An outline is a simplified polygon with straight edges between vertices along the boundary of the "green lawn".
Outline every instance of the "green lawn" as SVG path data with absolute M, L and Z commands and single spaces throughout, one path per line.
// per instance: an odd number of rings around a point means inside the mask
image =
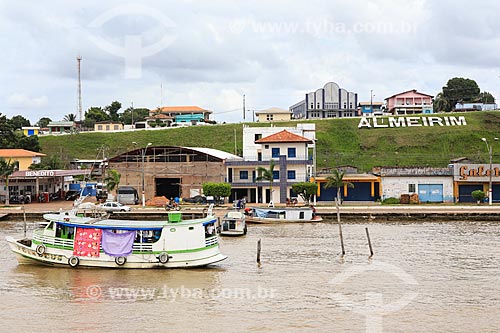
M 442 127 L 416 127 L 376 129 L 358 128 L 359 119 L 332 119 L 315 121 L 317 134 L 317 159 L 318 169 L 327 166 L 350 165 L 356 166 L 362 171 L 370 170 L 374 166 L 422 166 L 445 167 L 452 158 L 465 157 L 484 163 L 488 158 L 485 144 L 480 139 L 486 136 L 491 142 L 494 137 L 500 136 L 500 112 L 483 112 L 442 114 L 438 116 L 465 116 L 468 126 Z M 118 133 L 82 133 L 63 136 L 50 136 L 40 137 L 42 152 L 49 155 L 56 155 L 66 162 L 74 158 L 85 159 L 96 159 L 100 146 L 106 146 L 106 157 L 111 157 L 135 148 L 132 142 L 139 142 L 143 147 L 150 142 L 156 146 L 165 145 L 203 147 L 213 148 L 234 153 L 235 129 L 238 153 L 242 152 L 242 124 L 227 124 L 211 126 L 199 126 L 146 131 L 147 130 Z M 500 160 L 500 147 L 493 142 L 494 160 Z M 297 122 L 277 122 L 275 126 L 296 126 Z M 249 126 L 269 126 L 269 124 L 251 124 Z

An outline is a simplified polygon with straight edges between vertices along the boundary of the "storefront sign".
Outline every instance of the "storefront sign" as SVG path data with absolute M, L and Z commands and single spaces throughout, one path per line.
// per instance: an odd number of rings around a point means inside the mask
M 411 117 L 362 117 L 358 125 L 358 128 L 389 128 L 412 127 L 432 127 L 437 126 L 441 127 L 446 126 L 463 126 L 468 125 L 464 116 L 441 116 L 443 117 L 435 116 L 426 117 L 416 116 Z
M 455 164 L 454 167 L 454 179 L 457 181 L 480 182 L 485 182 L 489 180 L 490 174 L 490 170 L 489 165 L 477 164 Z M 500 177 L 500 165 L 493 165 L 492 168 L 491 175 L 492 179 Z
M 25 174 L 26 177 L 51 177 L 55 175 L 55 172 L 52 170 L 39 170 L 35 171 L 26 171 Z

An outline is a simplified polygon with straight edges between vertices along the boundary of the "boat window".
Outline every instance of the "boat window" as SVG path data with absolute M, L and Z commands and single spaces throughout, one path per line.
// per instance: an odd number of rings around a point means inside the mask
M 299 213 L 299 219 L 304 219 L 304 212 L 303 211 Z
M 177 230 L 174 228 L 170 228 L 170 232 L 174 232 Z
M 54 222 L 52 221 L 47 225 L 46 229 L 49 230 L 53 230 L 54 224 Z
M 189 230 L 194 230 L 194 227 L 189 227 Z

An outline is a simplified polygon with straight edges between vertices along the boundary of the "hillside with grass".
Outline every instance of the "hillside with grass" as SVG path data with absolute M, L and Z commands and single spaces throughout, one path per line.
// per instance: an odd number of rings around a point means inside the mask
M 493 145 L 493 162 L 500 162 L 500 142 L 494 143 L 492 138 L 500 136 L 500 112 L 446 113 L 432 116 L 465 116 L 467 126 L 441 127 L 366 128 L 358 129 L 359 118 L 347 118 L 307 121 L 316 123 L 317 149 L 317 162 L 318 168 L 350 165 L 358 167 L 359 171 L 368 171 L 374 166 L 421 166 L 446 167 L 451 159 L 465 157 L 478 162 L 486 162 L 488 158 L 486 146 L 480 139 L 485 136 Z M 112 157 L 137 147 L 131 142 L 138 142 L 143 147 L 150 142 L 155 146 L 168 145 L 212 148 L 234 153 L 235 147 L 235 134 L 238 154 L 242 152 L 242 124 L 225 124 L 210 126 L 198 126 L 157 130 L 145 130 L 117 133 L 96 133 L 92 132 L 58 136 L 44 136 L 39 138 L 43 153 L 56 156 L 65 162 L 75 159 L 93 159 L 102 157 L 97 155 L 101 147 L 105 147 L 106 157 Z M 276 126 L 296 126 L 296 121 L 276 123 Z M 248 123 L 249 126 L 271 126 L 268 124 Z

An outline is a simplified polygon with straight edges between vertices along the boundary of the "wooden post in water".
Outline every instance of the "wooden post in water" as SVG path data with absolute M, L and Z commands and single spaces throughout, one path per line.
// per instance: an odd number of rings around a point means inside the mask
M 261 239 L 259 239 L 257 243 L 257 263 L 261 264 L 260 263 L 261 247 Z
M 22 206 L 23 213 L 23 217 L 24 225 L 23 223 L 24 231 L 24 238 L 26 238 L 27 230 L 26 214 L 24 202 Z
M 336 202 L 337 220 L 338 221 L 339 233 L 341 245 L 342 256 L 346 255 L 345 254 L 345 251 L 343 237 L 342 228 L 340 220 L 340 209 L 339 205 L 340 205 L 339 201 L 340 201 L 339 195 L 337 195 Z M 339 190 L 338 194 L 340 192 Z
M 369 233 L 368 228 L 369 227 L 365 227 L 366 234 L 367 236 L 368 242 L 370 253 L 370 257 L 374 256 L 373 255 L 373 251 L 371 242 Z

